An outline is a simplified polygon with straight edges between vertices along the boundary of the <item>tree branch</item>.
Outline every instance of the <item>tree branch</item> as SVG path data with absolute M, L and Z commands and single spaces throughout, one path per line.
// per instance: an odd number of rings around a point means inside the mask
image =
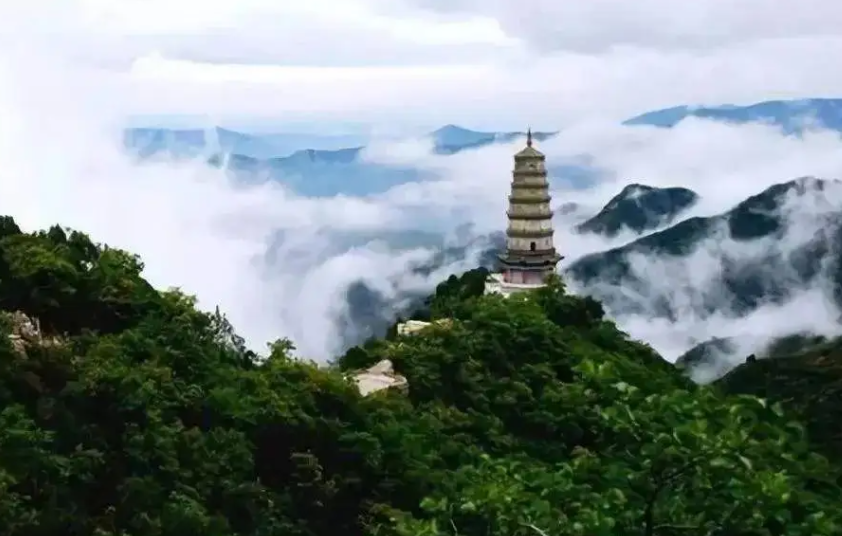
M 541 529 L 540 529 L 533 524 L 529 523 L 522 523 L 522 526 L 529 528 L 536 532 L 539 536 L 548 536 L 546 532 Z

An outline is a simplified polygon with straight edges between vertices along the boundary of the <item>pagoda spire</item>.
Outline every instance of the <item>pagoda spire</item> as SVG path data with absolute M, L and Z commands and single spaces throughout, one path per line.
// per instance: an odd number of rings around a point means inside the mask
M 531 127 L 529 127 L 527 133 L 527 139 L 526 143 L 527 147 L 532 147 L 533 142 L 532 141 L 532 136 Z

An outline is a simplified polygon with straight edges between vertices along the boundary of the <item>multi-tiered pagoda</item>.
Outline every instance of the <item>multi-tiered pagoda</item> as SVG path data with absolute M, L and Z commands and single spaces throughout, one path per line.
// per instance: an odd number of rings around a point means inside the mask
M 542 286 L 549 274 L 554 273 L 556 265 L 562 258 L 555 249 L 553 239 L 552 213 L 550 206 L 549 186 L 544 154 L 534 148 L 531 130 L 527 134 L 526 147 L 514 156 L 514 167 L 509 200 L 506 251 L 499 256 L 500 272 L 493 275 L 487 286 L 488 292 L 499 292 L 505 295 L 521 290 L 525 290 Z

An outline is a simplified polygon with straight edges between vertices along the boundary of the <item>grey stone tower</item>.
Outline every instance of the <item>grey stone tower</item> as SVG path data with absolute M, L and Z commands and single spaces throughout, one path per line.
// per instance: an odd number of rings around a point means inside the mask
M 554 272 L 557 264 L 563 257 L 558 254 L 554 246 L 553 239 L 552 212 L 550 208 L 550 199 L 545 162 L 546 156 L 534 148 L 530 129 L 527 134 L 526 147 L 514 156 L 514 168 L 508 207 L 507 249 L 499 258 L 503 284 L 539 286 L 543 285 L 548 275 Z

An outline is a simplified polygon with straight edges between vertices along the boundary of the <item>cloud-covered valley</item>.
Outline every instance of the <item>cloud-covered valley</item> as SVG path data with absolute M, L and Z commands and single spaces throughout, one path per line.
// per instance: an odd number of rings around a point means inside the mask
M 220 307 L 255 349 L 278 337 L 291 337 L 301 356 L 325 361 L 367 332 L 369 320 L 393 317 L 448 275 L 475 267 L 489 244 L 481 238 L 504 229 L 512 156 L 522 142 L 496 144 L 451 155 L 437 154 L 428 138 L 393 134 L 411 128 L 373 129 L 360 157 L 371 167 L 397 166 L 415 170 L 426 178 L 374 189 L 366 195 L 305 195 L 286 181 L 235 177 L 200 160 L 138 160 L 125 152 L 120 140 L 127 118 L 137 111 L 137 95 L 144 95 L 146 109 L 179 107 L 165 89 L 202 99 L 205 75 L 192 65 L 193 80 L 151 81 L 143 76 L 155 58 L 139 56 L 153 50 L 153 39 L 116 63 L 133 65 L 128 73 L 92 56 L 97 47 L 84 48 L 85 25 L 57 30 L 71 16 L 40 32 L 20 30 L 0 54 L 0 209 L 30 230 L 58 223 L 90 233 L 94 239 L 138 253 L 145 260 L 147 277 L 159 287 L 177 286 L 197 295 L 203 308 Z M 573 203 L 577 210 L 556 216 L 556 246 L 565 257 L 562 270 L 584 256 L 619 247 L 639 237 L 629 231 L 610 238 L 574 232 L 574 224 L 597 212 L 629 182 L 658 187 L 683 186 L 699 194 L 699 201 L 678 219 L 719 215 L 772 185 L 805 176 L 838 178 L 842 167 L 842 143 L 837 132 L 810 130 L 792 137 L 767 124 L 735 125 L 690 118 L 671 129 L 632 126 L 571 112 L 581 101 L 593 113 L 601 99 L 606 109 L 614 106 L 608 92 L 620 84 L 586 75 L 617 65 L 613 56 L 599 69 L 584 68 L 599 58 L 573 64 L 553 57 L 521 68 L 536 76 L 548 64 L 589 83 L 553 87 L 525 102 L 515 84 L 517 69 L 503 74 L 479 63 L 463 77 L 445 69 L 430 77 L 417 73 L 367 95 L 360 88 L 377 85 L 374 74 L 356 73 L 361 83 L 342 89 L 326 72 L 303 85 L 284 86 L 283 91 L 246 80 L 241 85 L 263 87 L 256 93 L 218 93 L 257 110 L 273 99 L 350 118 L 387 116 L 413 100 L 435 120 L 459 113 L 465 102 L 476 105 L 466 117 L 487 117 L 486 109 L 507 109 L 496 120 L 509 124 L 518 117 L 579 118 L 540 127 L 561 132 L 539 145 L 553 167 L 587 162 L 596 180 L 586 185 L 560 172 L 551 178 L 555 207 Z M 717 301 L 723 270 L 755 263 L 770 249 L 791 253 L 808 242 L 826 225 L 816 214 L 837 213 L 842 206 L 839 188 L 832 186 L 784 203 L 787 231 L 747 244 L 717 231 L 694 243 L 689 255 L 678 257 L 637 253 L 628 259 L 638 285 L 569 282 L 576 292 L 625 293 L 637 306 L 611 312 L 624 329 L 673 359 L 695 344 L 715 336 L 744 336 L 737 359 L 769 338 L 804 329 L 834 332 L 839 315 L 832 298 L 830 266 L 782 300 L 765 302 L 743 313 L 738 323 L 728 311 L 707 311 L 697 303 Z M 349 308 L 348 292 L 362 287 L 378 295 L 363 319 Z M 419 269 L 444 250 L 450 251 L 431 273 Z M 817 85 L 787 89 L 791 94 L 834 86 L 834 79 Z M 493 87 L 510 92 L 467 94 L 466 87 Z M 713 87 L 711 97 L 751 94 L 755 87 L 728 93 Z M 654 311 L 666 300 L 673 315 L 656 317 Z M 311 88 L 331 96 L 330 106 L 311 95 Z M 650 102 L 625 98 L 623 109 Z M 47 35 L 61 35 L 69 48 L 60 51 L 61 40 L 46 40 Z M 376 111 L 371 109 L 382 96 L 391 100 Z M 502 37 L 498 46 L 512 46 Z
M 301 197 L 278 182 L 241 182 L 200 162 L 136 161 L 122 150 L 118 129 L 121 110 L 95 106 L 112 88 L 80 73 L 63 73 L 61 79 L 72 81 L 73 97 L 57 103 L 41 80 L 5 78 L 1 102 L 0 152 L 3 174 L 0 208 L 29 229 L 60 223 L 92 233 L 95 239 L 139 253 L 145 259 L 147 276 L 158 286 L 178 286 L 198 296 L 203 307 L 220 306 L 255 348 L 279 336 L 292 337 L 302 356 L 323 360 L 335 355 L 361 327 L 348 317 L 347 290 L 358 281 L 381 295 L 388 310 L 375 312 L 388 317 L 407 305 L 407 296 L 425 293 L 448 274 L 475 267 L 482 249 L 478 247 L 429 275 L 411 271 L 449 244 L 457 244 L 504 229 L 511 158 L 520 143 L 494 145 L 447 156 L 434 154 L 428 139 L 374 140 L 361 156 L 371 164 L 407 166 L 430 173 L 433 179 L 399 185 L 371 196 Z M 561 177 L 553 177 L 554 204 L 576 203 L 584 213 L 594 213 L 630 181 L 655 186 L 683 186 L 700 194 L 700 202 L 682 217 L 715 215 L 774 184 L 805 175 L 834 178 L 842 167 L 842 145 L 836 132 L 810 131 L 799 137 L 785 136 L 772 126 L 725 124 L 691 119 L 674 128 L 624 127 L 614 123 L 584 123 L 570 126 L 540 146 L 551 162 L 566 162 L 587 154 L 601 179 L 591 188 L 572 187 Z M 713 285 L 725 259 L 751 259 L 755 249 L 712 234 L 690 257 L 676 260 L 637 255 L 632 266 L 647 282 L 645 289 L 635 289 L 637 300 L 672 299 L 681 314 L 671 320 L 617 312 L 618 322 L 633 335 L 649 341 L 671 359 L 701 340 L 738 330 L 771 337 L 798 328 L 833 329 L 838 315 L 818 288 L 806 288 L 782 305 L 760 307 L 737 326 L 727 318 L 715 315 L 701 316 L 686 302 L 689 289 Z M 627 232 L 611 239 L 575 233 L 570 220 L 558 215 L 556 245 L 566 257 L 563 267 L 584 255 L 618 246 L 636 237 Z M 785 243 L 762 243 L 762 247 L 795 247 L 814 233 L 817 222 L 798 220 L 815 209 L 815 203 L 791 210 L 790 219 L 799 223 L 784 236 Z M 837 210 L 842 200 L 837 188 L 822 193 L 825 210 Z

